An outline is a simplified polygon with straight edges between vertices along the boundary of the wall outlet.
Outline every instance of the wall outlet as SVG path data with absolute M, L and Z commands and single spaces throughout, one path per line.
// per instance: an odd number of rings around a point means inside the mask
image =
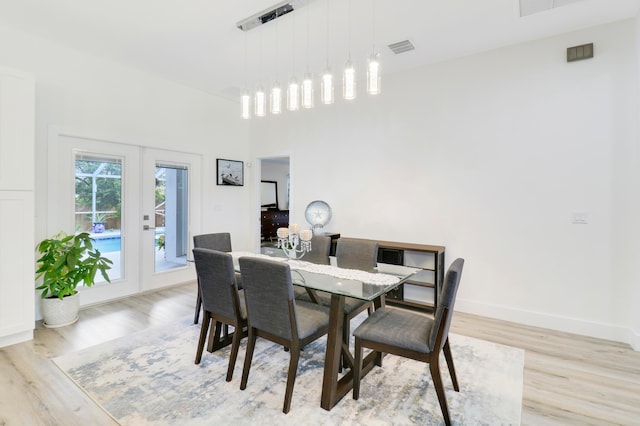
M 588 224 L 588 213 L 584 212 L 575 211 L 573 212 L 572 213 L 572 223 L 575 224 Z

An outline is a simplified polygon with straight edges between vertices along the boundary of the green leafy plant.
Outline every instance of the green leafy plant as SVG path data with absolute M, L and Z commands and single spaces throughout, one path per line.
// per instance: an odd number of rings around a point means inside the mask
M 43 277 L 43 283 L 37 289 L 42 291 L 42 298 L 52 298 L 56 297 L 60 299 L 75 294 L 77 286 L 82 284 L 88 287 L 93 286 L 98 270 L 106 281 L 110 282 L 107 272 L 111 268 L 112 260 L 102 256 L 99 250 L 94 248 L 89 234 L 85 232 L 74 235 L 68 235 L 62 232 L 49 239 L 44 240 L 37 245 L 37 251 L 42 255 L 37 261 L 36 279 Z
M 165 236 L 166 235 L 163 234 L 159 235 L 156 241 L 156 245 L 159 250 L 165 248 Z
M 96 213 L 95 216 L 95 223 L 103 223 L 107 220 L 111 218 L 111 216 L 110 214 L 102 213 Z

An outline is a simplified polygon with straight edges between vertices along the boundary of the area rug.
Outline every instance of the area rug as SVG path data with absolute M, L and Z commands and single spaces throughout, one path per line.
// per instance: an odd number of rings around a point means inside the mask
M 242 342 L 232 382 L 225 382 L 230 347 L 212 353 L 204 352 L 200 365 L 193 364 L 200 326 L 185 320 L 165 328 L 148 330 L 53 359 L 57 366 L 121 425 L 263 425 L 295 424 L 300 425 L 438 425 L 444 423 L 427 365 L 391 355 L 385 357 L 382 368 L 376 367 L 361 381 L 360 400 L 353 400 L 349 392 L 330 412 L 320 408 L 321 386 L 326 337 L 307 346 L 301 356 L 290 411 L 286 416 L 282 411 L 289 355 L 282 347 L 258 338 L 247 388 L 243 392 L 239 388 L 247 339 Z M 452 422 L 459 425 L 520 425 L 523 382 L 524 351 L 464 336 L 451 334 L 450 341 L 460 388 L 459 394 L 453 390 L 444 358 L 440 364 Z M 365 317 L 361 316 L 352 321 L 353 328 Z

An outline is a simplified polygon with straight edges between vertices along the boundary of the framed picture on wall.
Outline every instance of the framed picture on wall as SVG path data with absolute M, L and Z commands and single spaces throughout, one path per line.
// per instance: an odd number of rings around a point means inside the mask
M 239 161 L 223 159 L 217 159 L 217 185 L 243 186 L 244 178 L 243 162 Z

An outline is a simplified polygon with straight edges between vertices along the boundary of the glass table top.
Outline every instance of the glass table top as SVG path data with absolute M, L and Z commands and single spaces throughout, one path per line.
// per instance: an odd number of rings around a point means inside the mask
M 393 289 L 415 274 L 420 269 L 397 265 L 379 264 L 375 273 L 340 268 L 329 265 L 319 265 L 297 260 L 293 261 L 245 252 L 232 252 L 235 270 L 239 271 L 239 258 L 245 256 L 256 257 L 277 262 L 285 262 L 289 264 L 291 271 L 292 281 L 294 285 L 306 287 L 316 290 L 369 301 L 373 300 Z

